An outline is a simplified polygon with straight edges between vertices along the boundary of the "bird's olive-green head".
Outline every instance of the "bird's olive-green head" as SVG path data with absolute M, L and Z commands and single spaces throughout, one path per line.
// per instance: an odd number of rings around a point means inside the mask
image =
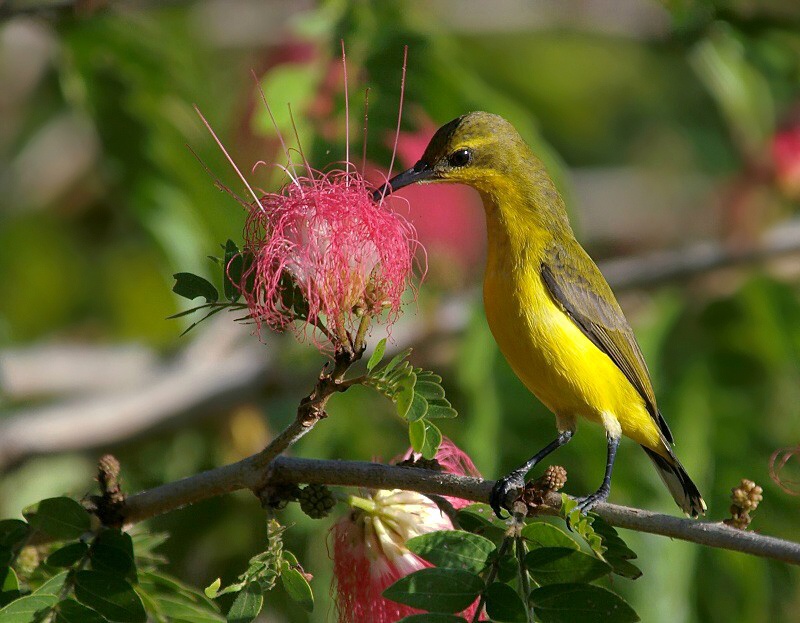
M 375 195 L 381 195 L 388 190 L 395 191 L 412 183 L 450 182 L 468 184 L 480 191 L 489 192 L 500 182 L 518 177 L 521 169 L 526 166 L 530 167 L 531 152 L 515 128 L 501 116 L 485 112 L 473 112 L 457 118 L 443 126 L 435 133 L 421 158 L 412 168 L 397 175 Z

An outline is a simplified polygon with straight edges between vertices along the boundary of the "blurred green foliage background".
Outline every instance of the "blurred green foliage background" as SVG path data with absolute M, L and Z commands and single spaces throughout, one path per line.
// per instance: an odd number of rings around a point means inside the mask
M 410 46 L 403 130 L 412 162 L 433 127 L 476 108 L 508 117 L 546 160 L 567 198 L 580 239 L 597 259 L 674 248 L 707 238 L 733 250 L 752 247 L 765 229 L 794 216 L 800 194 L 797 173 L 772 157 L 776 138 L 800 127 L 800 5 L 779 0 L 658 4 L 647 0 L 540 2 L 277 2 L 199 0 L 167 3 L 0 3 L 0 331 L 3 396 L 0 426 L 41 408 L 114 392 L 125 380 L 105 388 L 105 370 L 90 387 L 60 392 L 12 374 L 19 359 L 48 345 L 92 350 L 109 345 L 133 345 L 151 365 L 178 360 L 214 325 L 178 338 L 185 325 L 164 319 L 184 305 L 171 291 L 173 272 L 186 270 L 209 276 L 214 266 L 205 260 L 227 238 L 240 239 L 244 215 L 186 148 L 187 143 L 224 183 L 239 193 L 242 188 L 191 107 L 198 105 L 245 172 L 257 161 L 284 163 L 250 71 L 263 85 L 284 135 L 293 134 L 286 104 L 291 103 L 303 149 L 317 168 L 344 157 L 344 101 L 339 56 L 341 39 L 348 49 L 354 161 L 360 161 L 363 89 L 370 87 L 367 156 L 373 166 L 388 168 L 398 107 L 403 46 Z M 712 520 L 726 517 L 730 489 L 744 476 L 766 489 L 752 528 L 763 533 L 800 540 L 800 499 L 781 490 L 767 475 L 771 452 L 800 443 L 800 266 L 795 255 L 763 266 L 729 269 L 620 295 L 639 337 L 681 457 L 708 500 Z M 475 195 L 458 190 L 425 204 L 415 195 L 410 209 L 429 252 L 429 276 L 396 333 L 416 335 L 414 362 L 440 372 L 459 416 L 443 431 L 468 451 L 487 478 L 507 472 L 553 437 L 553 418 L 515 379 L 490 337 L 476 293 L 483 250 Z M 139 430 L 131 438 L 44 454 L 24 451 L 2 467 L 0 510 L 5 518 L 47 495 L 82 494 L 91 488 L 96 456 L 109 449 L 120 457 L 128 491 L 149 487 L 251 454 L 292 417 L 297 401 L 311 387 L 322 361 L 313 349 L 279 337 L 258 348 L 280 365 L 255 393 L 229 397 L 201 413 Z M 624 536 L 639 555 L 644 576 L 635 582 L 617 580 L 615 585 L 647 623 L 728 621 L 792 623 L 800 611 L 800 571 L 786 565 L 630 532 Z M 165 548 L 171 572 L 198 586 L 235 577 L 260 546 L 266 529 L 258 502 L 245 494 L 206 502 L 150 522 L 152 528 L 173 533 Z M 336 397 L 328 419 L 292 450 L 301 456 L 357 459 L 390 458 L 405 450 L 406 432 L 388 404 L 359 389 Z M 312 521 L 290 508 L 288 540 L 311 574 L 319 605 L 310 617 L 275 591 L 263 621 L 331 621 L 327 521 Z M 610 500 L 674 514 L 673 502 L 634 443 L 623 443 Z M 588 425 L 553 459 L 568 468 L 570 493 L 592 491 L 600 480 L 605 450 L 600 431 Z M 247 176 L 266 189 L 281 184 L 276 168 L 264 167 Z M 439 207 L 448 214 L 446 226 L 432 227 Z M 51 375 L 50 367 L 32 367 L 28 375 Z

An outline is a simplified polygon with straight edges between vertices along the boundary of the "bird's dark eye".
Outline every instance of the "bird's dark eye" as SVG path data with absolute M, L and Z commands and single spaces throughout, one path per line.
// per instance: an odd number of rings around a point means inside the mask
M 471 150 L 467 149 L 461 149 L 454 152 L 448 157 L 448 161 L 451 166 L 456 167 L 461 167 L 465 166 L 469 164 L 472 158 L 472 154 Z

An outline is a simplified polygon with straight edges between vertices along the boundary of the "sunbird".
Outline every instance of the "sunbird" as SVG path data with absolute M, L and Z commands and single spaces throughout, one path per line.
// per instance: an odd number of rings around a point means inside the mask
M 522 383 L 556 415 L 557 437 L 514 471 L 497 481 L 491 496 L 491 506 L 499 517 L 503 508 L 509 509 L 524 487 L 526 474 L 549 454 L 572 440 L 579 416 L 604 426 L 607 442 L 607 460 L 603 482 L 596 492 L 579 499 L 578 507 L 583 514 L 609 497 L 612 470 L 622 434 L 639 443 L 651 460 L 679 507 L 694 518 L 706 510 L 706 504 L 672 449 L 673 436 L 657 405 L 646 362 L 631 328 L 608 283 L 572 232 L 563 200 L 541 162 L 510 122 L 495 114 L 473 111 L 446 124 L 435 133 L 418 163 L 394 177 L 374 193 L 376 199 L 413 183 L 462 183 L 475 188 L 481 196 L 486 216 L 488 243 L 483 298 L 488 325 L 505 358 Z

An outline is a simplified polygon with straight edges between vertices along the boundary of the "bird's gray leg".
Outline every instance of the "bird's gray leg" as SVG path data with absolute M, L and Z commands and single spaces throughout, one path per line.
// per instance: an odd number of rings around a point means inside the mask
M 557 438 L 534 455 L 524 464 L 496 482 L 490 497 L 490 504 L 496 515 L 502 519 L 502 508 L 509 509 L 525 485 L 525 476 L 531 469 L 552 452 L 569 442 L 575 431 L 571 429 L 560 431 Z
M 599 489 L 595 492 L 579 500 L 577 508 L 584 514 L 588 513 L 596 504 L 603 502 L 608 498 L 610 491 L 610 485 L 613 467 L 620 439 L 618 435 L 608 432 L 607 435 L 607 462 L 603 481 Z

